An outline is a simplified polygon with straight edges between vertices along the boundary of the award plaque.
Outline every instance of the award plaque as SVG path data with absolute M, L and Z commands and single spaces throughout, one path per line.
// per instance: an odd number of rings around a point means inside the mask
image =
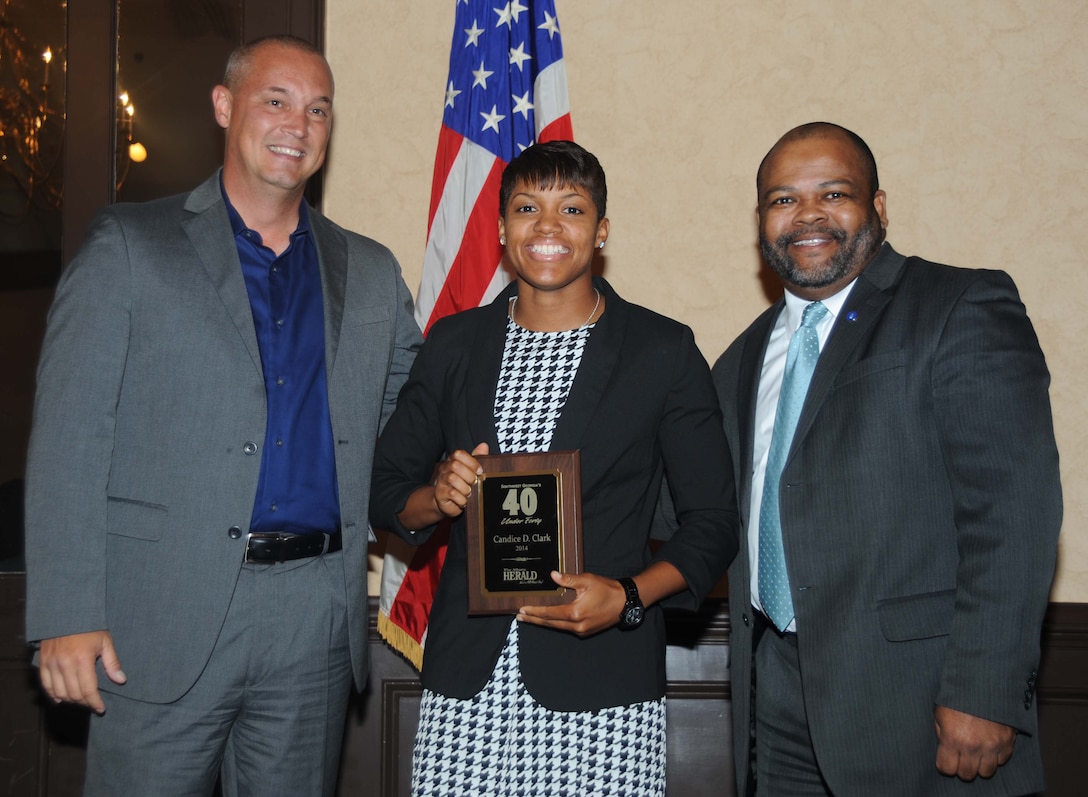
M 523 605 L 555 605 L 572 602 L 575 592 L 555 585 L 550 572 L 580 573 L 582 569 L 582 538 L 580 496 L 580 460 L 578 451 L 477 456 L 482 469 L 466 507 L 469 614 L 513 614 Z

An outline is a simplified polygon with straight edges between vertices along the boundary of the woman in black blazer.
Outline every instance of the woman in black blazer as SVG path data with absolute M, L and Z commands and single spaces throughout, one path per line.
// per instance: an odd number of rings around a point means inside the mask
M 415 543 L 422 542 L 441 519 L 456 519 L 428 627 L 423 676 L 424 696 L 413 766 L 413 794 L 664 794 L 665 627 L 660 601 L 695 609 L 737 552 L 738 532 L 731 464 L 710 372 L 688 327 L 620 299 L 604 279 L 592 277 L 592 258 L 608 237 L 605 176 L 595 156 L 569 141 L 531 146 L 509 164 L 501 178 L 499 236 L 517 279 L 492 304 L 444 318 L 434 325 L 378 444 L 371 497 L 372 523 Z M 479 472 L 478 454 L 580 450 L 584 574 L 553 574 L 556 583 L 575 592 L 573 603 L 550 607 L 523 607 L 517 615 L 468 616 L 465 528 L 461 516 Z M 664 471 L 668 473 L 678 528 L 652 556 L 647 543 Z

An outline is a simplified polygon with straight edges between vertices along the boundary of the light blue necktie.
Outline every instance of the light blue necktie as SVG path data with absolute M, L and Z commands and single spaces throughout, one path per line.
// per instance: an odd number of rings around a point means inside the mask
M 780 630 L 785 630 L 795 616 L 784 555 L 780 511 L 780 479 L 820 351 L 816 324 L 829 312 L 821 302 L 812 302 L 805 307 L 800 326 L 790 341 L 765 472 L 759 522 L 759 561 L 758 581 L 759 597 L 764 611 Z

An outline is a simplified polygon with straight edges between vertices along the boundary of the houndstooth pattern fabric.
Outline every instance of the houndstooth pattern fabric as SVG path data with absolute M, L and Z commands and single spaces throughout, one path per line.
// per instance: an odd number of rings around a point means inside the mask
M 420 722 L 413 755 L 412 793 L 414 797 L 662 797 L 665 793 L 665 699 L 587 712 L 554 712 L 538 704 L 523 686 L 518 665 L 517 624 L 514 620 L 491 680 L 476 697 L 466 700 L 446 697 L 427 690 L 423 693 Z
M 524 329 L 508 317 L 506 340 L 495 400 L 494 411 L 498 441 L 504 452 L 531 452 L 546 451 L 550 445 L 555 424 L 566 401 L 593 325 L 584 326 L 574 330 L 555 332 L 538 332 Z

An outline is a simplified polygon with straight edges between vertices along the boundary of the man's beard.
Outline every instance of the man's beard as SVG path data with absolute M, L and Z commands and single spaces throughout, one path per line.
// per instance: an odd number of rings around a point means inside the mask
M 867 224 L 850 237 L 840 228 L 814 226 L 779 236 L 773 243 L 761 233 L 760 238 L 760 250 L 765 261 L 772 270 L 788 284 L 804 288 L 819 288 L 831 285 L 851 274 L 859 272 L 873 255 L 883 242 L 884 232 L 877 214 L 871 214 Z M 789 256 L 789 248 L 793 242 L 809 237 L 814 233 L 821 233 L 829 236 L 840 245 L 835 254 L 821 266 L 802 268 Z

